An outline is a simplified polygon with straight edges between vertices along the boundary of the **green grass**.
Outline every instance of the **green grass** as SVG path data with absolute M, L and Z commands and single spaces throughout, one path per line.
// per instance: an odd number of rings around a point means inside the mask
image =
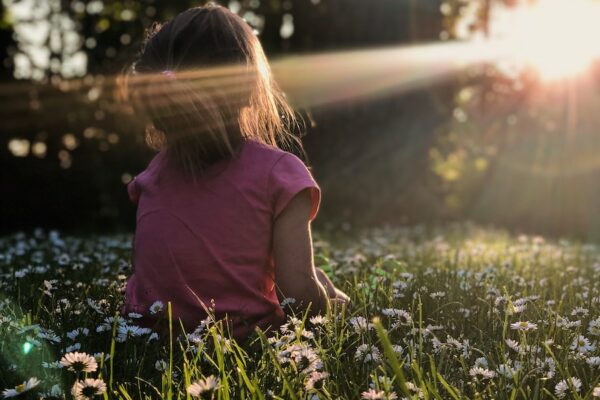
M 19 233 L 0 239 L 0 389 L 12 389 L 34 376 L 40 380 L 37 386 L 20 394 L 20 398 L 70 398 L 74 382 L 93 377 L 104 381 L 107 391 L 96 398 L 113 399 L 189 399 L 204 388 L 198 383 L 216 383 L 216 388 L 204 390 L 199 397 L 217 399 L 335 399 L 382 398 L 465 399 L 593 399 L 593 389 L 600 384 L 600 353 L 597 342 L 600 330 L 600 246 L 522 236 L 517 238 L 501 231 L 480 229 L 467 224 L 438 229 L 414 228 L 382 228 L 328 241 L 316 234 L 315 260 L 354 301 L 352 310 L 334 310 L 321 321 L 297 316 L 274 339 L 257 332 L 243 345 L 227 337 L 217 322 L 187 336 L 161 335 L 135 330 L 136 318 L 116 319 L 122 303 L 122 291 L 130 266 L 131 236 L 62 237 L 56 232 L 37 231 L 29 235 Z M 72 350 L 96 356 L 98 366 L 91 372 L 72 372 L 57 362 Z M 169 305 L 165 304 L 162 311 L 168 319 Z

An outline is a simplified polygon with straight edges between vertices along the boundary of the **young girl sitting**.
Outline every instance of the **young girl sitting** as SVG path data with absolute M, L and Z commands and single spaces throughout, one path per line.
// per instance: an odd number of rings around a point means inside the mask
M 127 78 L 127 94 L 137 114 L 149 122 L 145 140 L 158 152 L 145 170 L 127 185 L 129 197 L 137 206 L 136 230 L 133 246 L 133 273 L 127 281 L 124 311 L 142 313 L 142 325 L 152 325 L 155 317 L 149 310 L 154 301 L 171 302 L 174 327 L 181 322 L 187 331 L 193 330 L 210 313 L 226 322 L 234 337 L 245 338 L 257 326 L 264 330 L 277 328 L 285 318 L 280 303 L 284 298 L 294 298 L 296 312 L 308 309 L 309 315 L 325 313 L 331 302 L 344 303 L 349 298 L 334 286 L 322 270 L 314 268 L 310 224 L 319 207 L 320 189 L 303 162 L 294 155 L 278 148 L 277 143 L 290 143 L 295 120 L 293 112 L 273 79 L 260 43 L 247 22 L 225 8 L 212 4 L 183 12 L 167 23 L 152 30 L 146 40 L 141 54 Z

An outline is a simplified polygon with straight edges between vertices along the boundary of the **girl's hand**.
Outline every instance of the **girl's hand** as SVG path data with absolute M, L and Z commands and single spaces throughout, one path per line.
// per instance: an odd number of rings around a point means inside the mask
M 337 297 L 336 289 L 335 287 L 329 278 L 324 271 L 321 268 L 315 267 L 316 275 L 319 281 L 325 288 L 327 292 L 330 299 L 333 299 Z
M 348 295 L 344 293 L 344 292 L 337 288 L 335 288 L 335 297 L 332 298 L 336 300 L 348 304 L 351 302 L 351 301 Z

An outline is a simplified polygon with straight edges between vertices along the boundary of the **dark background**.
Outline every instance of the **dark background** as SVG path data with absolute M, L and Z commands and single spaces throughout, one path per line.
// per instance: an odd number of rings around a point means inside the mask
M 543 110 L 530 114 L 535 98 L 536 79 L 524 77 L 519 83 L 527 89 L 512 90 L 515 81 L 488 64 L 406 93 L 390 94 L 373 99 L 357 99 L 297 111 L 307 122 L 304 142 L 315 177 L 323 188 L 323 201 L 316 227 L 360 226 L 387 223 L 415 223 L 470 219 L 525 231 L 596 238 L 600 232 L 600 215 L 596 210 L 600 193 L 597 168 L 567 169 L 573 157 L 596 159 L 598 120 L 588 119 L 578 126 L 577 140 L 564 138 L 568 116 L 561 112 L 561 91 L 550 109 L 553 130 Z M 0 147 L 0 229 L 3 233 L 40 226 L 79 232 L 101 232 L 133 230 L 136 210 L 128 200 L 124 182 L 145 168 L 153 153 L 143 145 L 143 129 L 120 109 L 107 82 L 133 60 L 141 45 L 144 29 L 154 21 L 164 21 L 191 6 L 204 3 L 187 1 L 103 1 L 102 11 L 91 13 L 76 2 L 62 0 L 59 13 L 74 21 L 88 59 L 87 76 L 78 83 L 47 67 L 36 79 L 15 79 L 14 55 L 24 47 L 14 35 L 16 21 L 7 8 L 0 9 L 4 18 L 0 28 L 1 88 L 0 131 L 3 143 Z M 457 39 L 454 29 L 461 14 L 462 2 L 450 1 L 452 12 L 440 13 L 441 0 L 255 0 L 238 2 L 240 15 L 248 11 L 265 19 L 258 35 L 270 59 L 285 55 L 437 42 L 444 31 L 446 41 Z M 16 157 L 7 144 L 14 138 L 46 143 L 45 154 Z M 597 68 L 589 90 L 594 101 L 586 96 L 583 109 L 593 115 L 600 89 L 600 75 Z M 286 13 L 294 16 L 294 34 L 283 39 L 279 31 Z M 486 31 L 487 15 L 483 11 L 469 29 Z M 469 113 L 469 122 L 457 121 L 457 106 Z M 65 55 L 54 51 L 50 57 L 59 63 Z M 474 94 L 464 101 L 465 88 Z M 87 38 L 93 38 L 95 46 L 87 46 Z M 558 173 L 536 174 L 539 169 Z M 51 19 L 52 12 L 39 18 Z M 536 159 L 535 169 L 529 162 Z

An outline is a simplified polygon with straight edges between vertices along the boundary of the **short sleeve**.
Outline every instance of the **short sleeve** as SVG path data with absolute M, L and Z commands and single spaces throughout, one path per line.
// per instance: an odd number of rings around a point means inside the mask
M 140 192 L 136 182 L 136 177 L 134 177 L 127 185 L 127 190 L 129 198 L 131 202 L 137 205 L 139 200 Z
M 318 212 L 321 198 L 321 192 L 320 188 L 303 162 L 297 157 L 290 153 L 286 153 L 278 159 L 271 169 L 271 173 L 269 177 L 269 190 L 273 207 L 273 218 L 276 219 L 292 199 L 296 195 L 305 189 L 310 189 L 312 206 L 309 220 L 313 220 Z

